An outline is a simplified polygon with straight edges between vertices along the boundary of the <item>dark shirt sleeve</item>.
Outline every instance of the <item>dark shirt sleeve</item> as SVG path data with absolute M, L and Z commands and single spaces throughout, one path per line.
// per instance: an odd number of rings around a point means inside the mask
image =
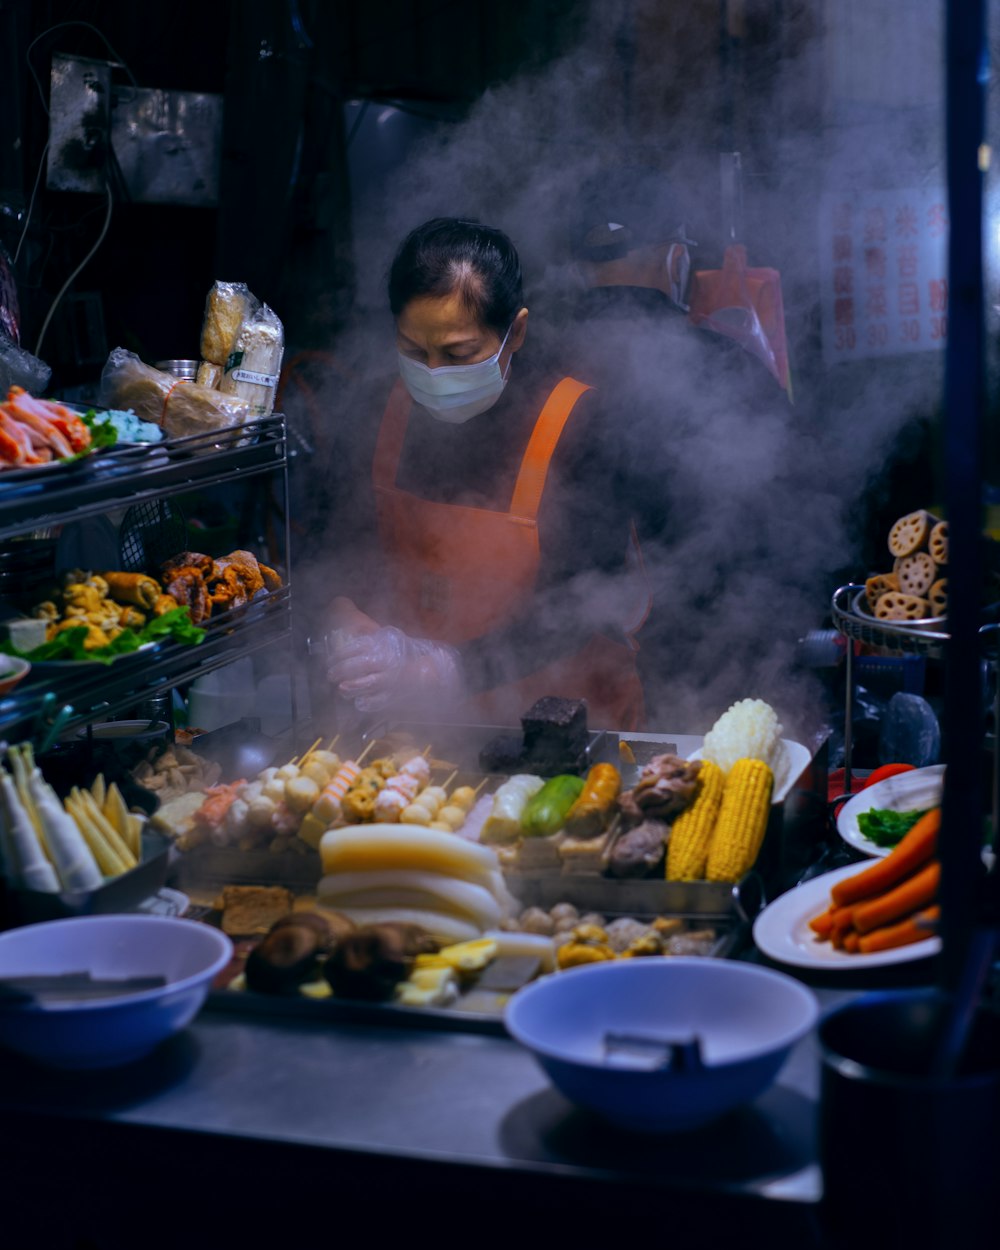
M 631 501 L 599 394 L 591 390 L 579 399 L 552 458 L 539 515 L 540 568 L 532 600 L 506 625 L 460 647 L 468 688 L 474 692 L 516 681 L 541 668 L 578 652 L 596 631 L 622 637 L 620 585 L 629 537 Z

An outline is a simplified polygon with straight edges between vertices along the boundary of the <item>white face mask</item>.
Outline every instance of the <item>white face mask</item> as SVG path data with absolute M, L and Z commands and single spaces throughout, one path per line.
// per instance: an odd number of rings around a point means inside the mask
M 398 352 L 400 375 L 413 400 L 427 409 L 436 418 L 447 423 L 462 423 L 486 411 L 496 403 L 505 388 L 510 369 L 510 359 L 505 372 L 501 370 L 499 360 L 510 334 L 511 325 L 495 354 L 486 360 L 466 365 L 431 368 Z

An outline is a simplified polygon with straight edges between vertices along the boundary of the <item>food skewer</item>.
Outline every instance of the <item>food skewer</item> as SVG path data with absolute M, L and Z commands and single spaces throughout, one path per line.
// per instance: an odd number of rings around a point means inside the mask
M 322 737 L 318 737 L 308 749 L 303 754 L 301 758 L 302 764 L 306 763 L 312 754 L 319 746 L 322 740 Z

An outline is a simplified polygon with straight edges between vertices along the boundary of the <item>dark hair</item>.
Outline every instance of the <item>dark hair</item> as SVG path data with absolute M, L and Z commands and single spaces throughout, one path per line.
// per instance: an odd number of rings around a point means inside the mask
M 414 229 L 402 242 L 392 263 L 388 283 L 389 302 L 393 315 L 398 316 L 410 301 L 421 296 L 442 297 L 458 291 L 467 310 L 480 322 L 503 336 L 523 304 L 522 278 L 519 258 L 512 242 L 502 231 L 471 220 L 452 218 L 435 218 Z
M 644 166 L 624 166 L 612 169 L 604 168 L 585 180 L 579 189 L 570 223 L 570 245 L 576 259 L 600 262 L 619 259 L 635 248 L 672 242 L 683 242 L 689 246 L 694 244 L 686 235 L 685 216 L 671 176 L 664 171 Z

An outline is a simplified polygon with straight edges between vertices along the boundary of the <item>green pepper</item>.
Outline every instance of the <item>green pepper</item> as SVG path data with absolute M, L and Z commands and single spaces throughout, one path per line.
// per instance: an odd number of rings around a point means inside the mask
M 562 828 L 569 810 L 583 789 L 584 782 L 581 777 L 570 775 L 559 775 L 552 778 L 533 796 L 528 801 L 521 816 L 521 830 L 526 836 L 548 836 Z

